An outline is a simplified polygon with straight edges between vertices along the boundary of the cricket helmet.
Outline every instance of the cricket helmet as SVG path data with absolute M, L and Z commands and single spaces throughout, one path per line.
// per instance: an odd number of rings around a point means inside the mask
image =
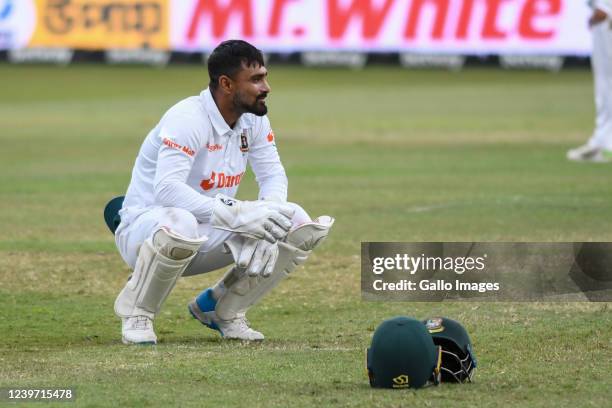
M 451 382 L 462 383 L 467 381 L 471 382 L 477 363 L 470 338 L 465 328 L 458 321 L 443 317 L 433 317 L 423 321 L 436 346 L 440 346 L 442 350 L 441 373 L 441 380 L 444 382 Z
M 119 215 L 119 211 L 121 210 L 125 196 L 118 196 L 110 200 L 106 205 L 104 209 L 104 219 L 106 224 L 110 231 L 114 234 L 120 223 L 121 219 Z
M 420 388 L 429 384 L 438 384 L 440 379 L 441 348 L 434 345 L 433 341 L 422 322 L 413 318 L 400 316 L 387 320 L 380 324 L 374 333 L 371 344 L 366 353 L 366 362 L 370 385 L 377 388 Z

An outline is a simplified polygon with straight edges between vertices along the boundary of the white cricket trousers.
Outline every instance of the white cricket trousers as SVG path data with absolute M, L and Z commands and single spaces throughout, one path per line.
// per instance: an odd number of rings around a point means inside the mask
M 594 80 L 596 115 L 595 129 L 589 143 L 590 146 L 612 150 L 612 19 L 609 18 L 591 28 L 592 33 L 593 47 L 591 62 Z

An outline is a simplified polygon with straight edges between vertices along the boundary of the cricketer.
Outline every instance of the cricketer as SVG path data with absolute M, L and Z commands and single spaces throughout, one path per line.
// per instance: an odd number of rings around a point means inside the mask
M 262 54 L 257 48 L 240 39 L 222 42 L 208 58 L 209 87 L 196 96 L 188 97 L 170 108 L 144 140 L 135 162 L 130 183 L 119 214 L 121 221 L 115 233 L 116 244 L 121 256 L 134 272 L 116 299 L 114 309 L 122 324 L 122 341 L 126 344 L 153 344 L 157 342 L 153 321 L 179 277 L 205 273 L 227 266 L 232 266 L 213 287 L 205 289 L 187 307 L 195 319 L 229 339 L 263 340 L 263 334 L 249 327 L 246 312 L 309 256 L 328 234 L 335 220 L 327 215 L 312 219 L 298 204 L 287 202 L 288 181 L 278 153 L 267 112 L 266 97 L 271 91 Z M 234 198 L 249 163 L 259 187 L 258 201 L 242 201 Z

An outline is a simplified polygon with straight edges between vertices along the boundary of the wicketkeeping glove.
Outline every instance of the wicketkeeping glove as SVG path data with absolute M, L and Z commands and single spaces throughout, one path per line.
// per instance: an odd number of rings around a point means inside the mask
M 212 227 L 219 229 L 235 232 L 246 237 L 258 239 L 264 239 L 271 243 L 284 238 L 292 225 L 291 220 L 295 211 L 293 207 L 285 203 L 280 203 L 265 201 L 242 201 L 220 194 L 215 197 L 215 203 L 211 220 Z
M 271 243 L 264 240 L 257 240 L 250 238 L 245 238 L 245 242 L 243 246 L 238 260 L 236 263 L 239 267 L 246 268 L 246 273 L 250 276 L 257 276 L 268 277 L 272 272 L 277 259 L 279 251 L 277 243 Z

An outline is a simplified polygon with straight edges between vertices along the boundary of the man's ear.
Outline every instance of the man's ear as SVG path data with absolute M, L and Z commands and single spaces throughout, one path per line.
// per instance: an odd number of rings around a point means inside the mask
M 221 75 L 218 80 L 219 84 L 219 88 L 223 93 L 228 94 L 232 92 L 234 87 L 233 80 L 229 77 L 225 75 Z

